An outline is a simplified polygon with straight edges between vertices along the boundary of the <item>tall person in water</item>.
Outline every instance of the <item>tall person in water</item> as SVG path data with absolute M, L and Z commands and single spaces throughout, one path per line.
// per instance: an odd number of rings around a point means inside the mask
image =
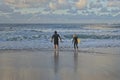
M 55 41 L 54 42 L 54 49 L 57 50 L 59 49 L 59 38 L 61 42 L 62 40 L 60 36 L 57 32 L 56 30 L 52 36 L 51 42 Z

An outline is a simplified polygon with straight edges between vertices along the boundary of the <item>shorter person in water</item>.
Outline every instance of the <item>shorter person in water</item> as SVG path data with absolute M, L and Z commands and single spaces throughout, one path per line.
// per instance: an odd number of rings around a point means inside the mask
M 78 49 L 78 38 L 76 34 L 73 35 L 73 40 L 72 41 L 74 44 L 74 49 Z

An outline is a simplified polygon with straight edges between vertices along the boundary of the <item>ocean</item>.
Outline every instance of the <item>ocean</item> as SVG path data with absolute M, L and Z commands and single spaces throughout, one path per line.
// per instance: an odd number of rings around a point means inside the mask
M 53 44 L 51 41 L 51 36 L 53 35 L 54 31 L 57 31 L 60 35 L 62 39 L 62 42 L 58 43 L 61 44 L 58 46 L 62 49 L 71 48 L 73 48 L 72 39 L 73 34 L 77 34 L 81 41 L 79 44 L 79 48 L 89 48 L 110 47 L 120 47 L 120 24 L 0 24 L 0 49 L 53 49 Z

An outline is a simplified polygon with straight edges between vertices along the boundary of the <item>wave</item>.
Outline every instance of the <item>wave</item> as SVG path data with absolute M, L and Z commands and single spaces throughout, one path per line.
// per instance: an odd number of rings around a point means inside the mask
M 50 35 L 51 34 L 46 34 L 42 33 L 44 34 L 34 34 L 30 35 L 32 34 L 27 35 L 23 34 L 25 35 L 17 35 L 5 37 L 4 38 L 5 41 L 18 41 L 31 40 L 50 40 L 52 34 Z M 79 33 L 78 38 L 85 39 L 101 39 L 99 40 L 106 39 L 120 39 L 120 35 L 94 35 L 84 34 L 80 34 Z M 67 34 L 65 35 L 61 35 L 61 37 L 65 40 L 71 40 L 73 35 L 74 34 Z M 3 39 L 3 38 L 2 37 L 2 39 Z
M 111 34 L 106 34 L 102 35 L 98 34 L 100 35 L 94 34 L 78 34 L 78 37 L 82 39 L 120 39 L 120 35 L 119 35 L 113 34 L 115 35 Z M 66 39 L 72 39 L 73 34 L 68 34 L 70 35 L 67 34 L 62 36 Z
M 54 31 L 54 28 L 53 30 L 51 29 L 47 29 L 43 28 L 45 29 L 32 29 L 28 30 L 30 29 L 24 30 L 23 30 L 15 31 L 17 30 L 13 31 L 0 31 L 0 41 L 17 41 L 32 40 L 49 40 L 51 37 Z M 108 31 L 104 30 L 82 30 L 78 29 L 78 30 L 76 29 L 72 29 L 74 30 L 70 29 L 66 30 L 68 29 L 59 29 L 58 31 L 63 39 L 70 40 L 71 40 L 74 33 L 75 33 L 77 34 L 79 38 L 84 39 L 102 39 L 100 40 L 105 39 L 120 39 L 120 30 L 106 30 Z

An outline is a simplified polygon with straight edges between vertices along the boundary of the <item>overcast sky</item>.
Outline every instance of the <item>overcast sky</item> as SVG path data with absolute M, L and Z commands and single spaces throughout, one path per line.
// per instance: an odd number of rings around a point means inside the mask
M 110 23 L 120 23 L 120 0 L 0 0 L 0 23 L 101 23 L 105 22 Z

